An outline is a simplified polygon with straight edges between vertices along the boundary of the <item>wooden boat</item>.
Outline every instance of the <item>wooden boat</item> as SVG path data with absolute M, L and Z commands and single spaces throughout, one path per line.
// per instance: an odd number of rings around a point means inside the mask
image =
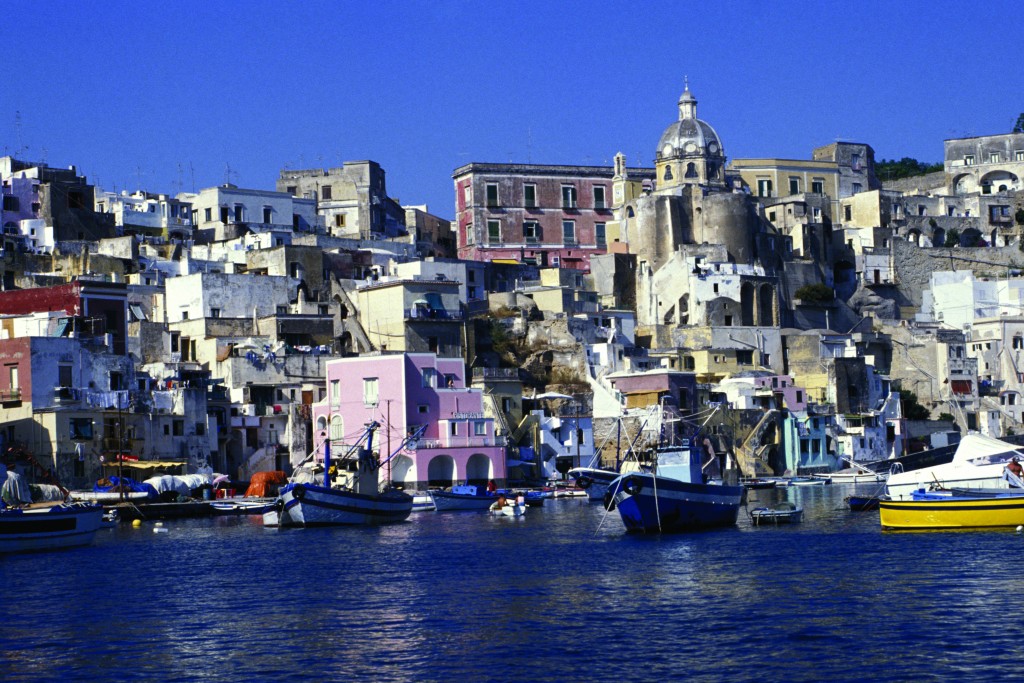
M 413 495 L 413 512 L 420 512 L 435 511 L 435 505 L 429 492 L 424 493 L 417 493 Z
M 751 522 L 756 526 L 766 523 L 778 524 L 789 523 L 799 523 L 802 519 L 803 509 L 788 501 L 783 501 L 772 507 L 762 507 L 756 508 L 750 511 Z
M 431 490 L 430 494 L 436 510 L 440 512 L 445 511 L 486 510 L 496 501 L 496 495 L 488 492 L 484 489 L 475 485 L 458 485 L 451 487 L 451 491 Z
M 305 483 L 291 483 L 281 489 L 272 509 L 262 515 L 264 526 L 305 526 L 375 525 L 405 521 L 412 512 L 413 497 L 405 492 L 389 488 L 380 491 L 379 468 L 404 449 L 407 443 L 422 434 L 422 428 L 404 439 L 396 451 L 379 466 L 371 456 L 372 435 L 379 426 L 378 422 L 370 422 L 355 446 L 342 457 L 343 462 L 355 453 L 356 470 L 343 486 L 336 486 L 330 456 L 330 441 L 324 441 L 324 485 Z M 366 448 L 358 448 L 365 438 Z
M 685 531 L 734 525 L 745 491 L 743 487 L 704 483 L 703 469 L 699 451 L 690 449 L 688 443 L 658 450 L 655 457 L 654 473 L 634 472 L 620 476 L 609 485 L 604 507 L 609 510 L 618 509 L 626 529 L 630 531 L 657 532 Z
M 812 478 L 825 480 L 830 483 L 839 484 L 878 483 L 886 481 L 888 477 L 888 473 L 870 472 L 860 471 L 851 469 L 847 469 L 825 474 L 812 474 Z
M 1024 524 L 1024 495 L 974 497 L 931 493 L 917 500 L 883 500 L 879 502 L 880 520 L 883 529 L 938 529 L 1014 527 Z
M 772 479 L 768 479 L 754 478 L 741 481 L 741 483 L 747 490 L 755 490 L 774 489 L 777 485 L 779 481 Z
M 519 517 L 525 514 L 527 507 L 524 496 L 517 498 L 504 500 L 500 498 L 491 504 L 489 511 L 492 516 L 515 517 Z
M 222 499 L 214 501 L 209 504 L 214 514 L 219 515 L 246 515 L 263 514 L 274 508 L 276 499 L 257 499 L 233 498 L 231 499 Z
M 103 509 L 100 505 L 81 503 L 68 503 L 41 507 L 11 508 L 0 510 L 0 553 L 5 553 L 66 548 L 91 544 L 102 523 Z
M 832 482 L 828 479 L 810 477 L 794 477 L 780 482 L 780 485 L 789 486 L 809 486 L 826 485 Z
M 875 510 L 879 508 L 880 497 L 876 496 L 862 496 L 852 495 L 846 497 L 845 500 L 851 511 L 866 511 Z

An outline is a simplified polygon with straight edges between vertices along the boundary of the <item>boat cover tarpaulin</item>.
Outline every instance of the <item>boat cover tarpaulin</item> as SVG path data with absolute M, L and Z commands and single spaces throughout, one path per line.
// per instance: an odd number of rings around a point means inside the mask
M 42 502 L 63 501 L 65 497 L 65 493 L 57 486 L 49 484 L 32 484 L 30 487 L 34 502 Z
M 159 494 L 170 491 L 173 491 L 184 496 L 190 496 L 192 491 L 206 485 L 211 483 L 212 479 L 209 475 L 192 474 L 190 475 L 164 475 L 147 479 L 144 483 L 151 485 Z
M 0 485 L 0 497 L 6 505 L 14 506 L 33 503 L 30 488 L 23 475 L 13 471 L 8 470 L 2 485 Z
M 149 484 L 137 482 L 129 478 L 122 478 L 115 476 L 111 477 L 97 481 L 93 489 L 94 492 L 103 492 L 120 491 L 119 486 L 123 484 L 123 490 L 126 492 L 143 492 L 149 494 L 150 497 L 156 497 L 159 493 Z
M 282 471 L 265 471 L 255 473 L 250 480 L 250 484 L 245 494 L 246 497 L 267 497 L 271 494 L 267 492 L 273 487 L 278 487 L 288 483 L 287 475 Z

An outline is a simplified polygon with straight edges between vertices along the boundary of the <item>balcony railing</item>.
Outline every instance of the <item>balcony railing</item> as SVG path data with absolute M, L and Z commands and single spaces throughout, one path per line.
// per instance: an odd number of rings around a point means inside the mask
M 433 308 L 428 309 L 420 308 L 405 309 L 405 319 L 410 320 L 447 320 L 460 321 L 464 319 L 464 314 L 461 310 L 457 311 Z
M 474 379 L 496 379 L 519 380 L 520 368 L 479 368 L 473 368 L 473 375 Z
M 470 447 L 490 447 L 502 445 L 503 439 L 499 437 L 481 436 L 459 436 L 449 436 L 444 439 L 421 439 L 411 444 L 411 449 L 436 449 Z
M 21 392 L 20 388 L 14 388 L 10 389 L 6 389 L 0 390 L 0 402 L 13 402 L 21 400 Z

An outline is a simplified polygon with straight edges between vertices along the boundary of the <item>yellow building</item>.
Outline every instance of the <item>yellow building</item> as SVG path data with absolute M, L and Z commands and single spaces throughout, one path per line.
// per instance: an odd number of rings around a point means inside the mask
M 752 158 L 748 159 L 733 159 L 729 168 L 740 175 L 744 183 L 756 197 L 782 197 L 800 194 L 816 194 L 828 196 L 832 201 L 832 215 L 836 217 L 838 209 L 840 169 L 837 163 L 830 161 L 821 161 L 768 158 Z

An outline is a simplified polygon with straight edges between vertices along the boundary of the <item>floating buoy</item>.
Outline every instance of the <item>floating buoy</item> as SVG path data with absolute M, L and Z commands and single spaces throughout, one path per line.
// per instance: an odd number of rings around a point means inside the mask
M 169 529 L 163 527 L 157 526 L 158 527 L 154 527 L 153 532 L 156 533 L 169 533 Z
M 1016 532 L 1019 534 L 1023 532 L 1024 532 L 1024 525 L 1018 525 L 1016 528 Z
M 141 527 L 142 523 L 140 519 L 137 519 L 133 520 L 132 525 L 135 529 Z

